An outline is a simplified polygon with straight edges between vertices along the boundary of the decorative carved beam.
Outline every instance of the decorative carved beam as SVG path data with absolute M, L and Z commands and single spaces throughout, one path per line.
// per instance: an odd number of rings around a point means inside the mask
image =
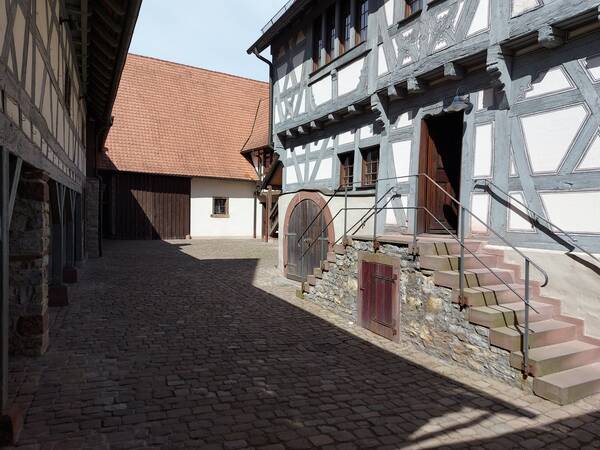
M 538 42 L 542 47 L 551 49 L 558 47 L 564 44 L 565 38 L 565 33 L 561 30 L 555 27 L 548 25 L 546 25 L 538 30 Z
M 407 79 L 407 92 L 410 94 L 416 94 L 424 92 L 426 88 L 426 84 L 424 81 L 420 80 L 416 77 L 411 77 Z
M 342 118 L 341 114 L 338 112 L 333 112 L 335 113 L 330 113 L 327 117 L 329 121 L 336 122 L 340 121 Z
M 452 80 L 459 80 L 463 78 L 465 73 L 464 68 L 460 65 L 454 62 L 449 62 L 444 64 L 444 78 Z
M 355 104 L 348 106 L 348 114 L 351 115 L 356 115 L 361 114 L 364 110 L 363 106 Z
M 296 130 L 292 129 L 288 129 L 285 133 L 285 136 L 288 138 L 293 138 L 297 137 L 298 134 L 297 134 Z
M 309 125 L 310 128 L 316 130 L 321 130 L 323 127 L 322 123 L 317 121 L 311 121 Z
M 310 128 L 306 126 L 299 126 L 298 129 L 298 134 L 302 135 L 306 135 L 310 133 Z

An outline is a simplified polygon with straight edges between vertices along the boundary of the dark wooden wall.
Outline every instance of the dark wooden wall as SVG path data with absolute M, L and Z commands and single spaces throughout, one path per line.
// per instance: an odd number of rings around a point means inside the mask
M 103 202 L 104 236 L 118 239 L 145 240 L 172 239 L 184 239 L 190 232 L 190 178 L 123 172 L 106 172 L 102 175 L 105 188 Z

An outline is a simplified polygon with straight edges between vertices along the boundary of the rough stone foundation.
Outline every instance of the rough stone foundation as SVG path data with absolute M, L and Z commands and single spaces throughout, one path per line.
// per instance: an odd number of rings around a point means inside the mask
M 48 302 L 48 278 L 50 223 L 49 196 L 48 177 L 43 172 L 31 169 L 22 173 L 15 203 L 10 232 L 10 268 L 9 275 L 10 297 L 10 340 L 9 344 L 11 353 L 34 356 L 42 354 L 47 350 L 49 337 Z
M 515 385 L 522 385 L 520 373 L 510 367 L 508 351 L 489 346 L 489 329 L 471 324 L 468 320 L 468 309 L 461 310 L 459 305 L 452 303 L 450 289 L 435 286 L 430 272 L 421 271 L 406 248 L 392 245 L 383 245 L 379 251 L 384 254 L 396 256 L 401 259 L 401 273 L 399 281 L 400 317 L 400 342 L 409 341 L 425 352 L 478 372 Z M 372 251 L 372 244 L 356 241 L 350 246 L 346 247 L 346 255 L 337 255 L 336 262 L 317 284 L 304 297 L 355 322 L 357 318 L 357 293 L 358 289 L 357 266 L 359 251 Z

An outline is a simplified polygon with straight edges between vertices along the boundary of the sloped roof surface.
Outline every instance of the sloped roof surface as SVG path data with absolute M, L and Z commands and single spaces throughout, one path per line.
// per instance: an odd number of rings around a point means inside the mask
M 106 142 L 106 151 L 99 154 L 98 167 L 102 169 L 161 174 L 254 180 L 257 176 L 252 166 L 240 153 L 251 140 L 254 145 L 260 146 L 260 135 L 257 130 L 268 129 L 268 108 L 258 108 L 263 103 L 268 104 L 269 88 L 267 83 L 141 56 L 130 54 L 126 63 L 113 111 L 114 121 Z M 263 133 L 264 145 L 268 144 L 268 131 Z
M 268 124 L 269 112 L 269 99 L 267 98 L 261 100 L 257 109 L 253 130 L 248 140 L 241 151 L 248 151 L 262 148 L 268 145 L 269 141 L 269 128 Z

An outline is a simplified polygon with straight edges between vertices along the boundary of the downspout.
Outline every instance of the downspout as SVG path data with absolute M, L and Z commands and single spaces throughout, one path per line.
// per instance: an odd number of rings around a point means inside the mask
M 273 63 L 259 53 L 256 47 L 251 51 L 258 59 L 266 63 L 269 67 L 269 110 L 268 133 L 268 139 L 269 145 L 274 151 L 273 134 L 273 94 L 274 86 L 273 82 L 274 76 L 274 69 Z M 254 214 L 254 237 L 256 240 L 257 216 L 257 209 L 258 195 L 261 193 L 257 190 L 255 195 Z M 267 218 L 267 234 L 269 227 L 269 218 Z M 263 234 L 266 231 L 262 230 Z M 261 184 L 263 180 L 260 180 Z

